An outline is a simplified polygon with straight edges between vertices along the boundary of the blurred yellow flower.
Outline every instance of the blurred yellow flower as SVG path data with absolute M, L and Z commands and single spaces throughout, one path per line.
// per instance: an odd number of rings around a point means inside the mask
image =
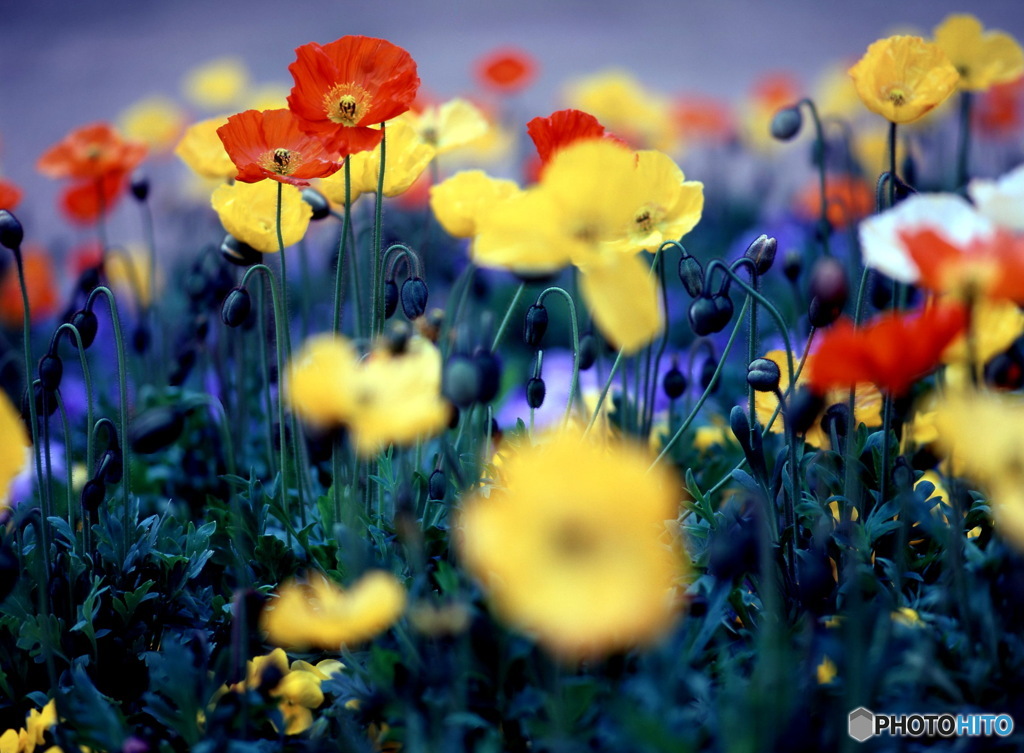
M 289 581 L 278 588 L 278 597 L 262 612 L 263 628 L 271 643 L 300 649 L 315 648 L 334 650 L 371 639 L 391 626 L 403 614 L 406 598 L 405 590 L 392 574 L 378 570 L 368 572 L 348 590 L 343 590 L 321 573 L 312 574 L 305 582 Z
M 390 198 L 406 192 L 422 174 L 435 155 L 435 149 L 420 139 L 418 134 L 408 123 L 396 120 L 386 126 L 386 149 L 383 193 Z M 351 164 L 351 197 L 353 201 L 363 194 L 375 194 L 378 187 L 380 159 L 380 146 L 373 150 L 360 152 L 348 156 Z M 320 181 L 320 188 L 329 200 L 339 204 L 344 202 L 344 171 L 339 171 L 333 175 Z
M 10 488 L 13 481 L 22 471 L 27 464 L 30 441 L 27 428 L 14 406 L 4 393 L 0 393 L 0 436 L 4 437 L 3 449 L 0 453 L 0 511 L 10 504 Z
M 901 607 L 891 613 L 891 619 L 895 622 L 904 626 L 913 628 L 926 626 L 917 611 L 909 607 Z
M 25 753 L 33 753 L 36 747 L 44 743 L 44 734 L 58 723 L 55 704 L 55 699 L 50 699 L 42 710 L 32 709 L 26 719 L 25 736 L 25 743 L 21 750 Z
M 394 121 L 407 123 L 415 130 L 421 140 L 435 149 L 438 156 L 471 144 L 485 136 L 490 127 L 486 118 L 479 108 L 466 100 L 455 98 L 437 106 L 431 105 L 419 112 L 409 110 Z
M 150 283 L 148 250 L 137 244 L 130 244 L 125 247 L 114 247 L 109 249 L 104 262 L 104 272 L 114 292 L 119 294 L 119 300 L 131 301 L 131 306 L 135 307 L 136 299 L 144 307 L 149 305 L 153 298 Z M 162 288 L 163 280 L 158 266 L 157 271 L 157 294 Z
M 637 153 L 637 171 L 645 186 L 646 195 L 644 201 L 635 208 L 633 219 L 628 225 L 627 236 L 614 245 L 617 250 L 629 253 L 635 253 L 646 250 L 653 253 L 665 241 L 678 240 L 696 226 L 700 219 L 704 203 L 703 184 L 696 181 L 686 181 L 684 173 L 669 156 L 661 152 L 648 150 Z
M 166 152 L 176 145 L 185 126 L 185 116 L 183 111 L 174 101 L 162 96 L 154 96 L 140 101 L 121 112 L 118 118 L 119 129 L 127 138 L 145 143 L 152 152 Z
M 458 545 L 467 568 L 481 582 L 496 613 L 511 625 L 530 634 L 558 657 L 568 660 L 593 658 L 657 639 L 673 625 L 679 610 L 677 586 L 687 573 L 683 553 L 674 530 L 681 484 L 666 464 L 647 472 L 652 458 L 638 446 L 609 440 L 602 446 L 583 440 L 578 430 L 546 435 L 537 445 L 520 447 L 502 466 L 503 489 L 493 489 L 488 499 L 478 495 L 467 500 L 458 519 Z
M 283 243 L 286 248 L 299 242 L 307 232 L 313 209 L 302 199 L 300 190 L 296 187 L 269 180 L 253 183 L 239 183 L 221 185 L 212 194 L 211 203 L 226 231 L 239 240 L 264 253 L 279 252 L 277 229 L 278 187 L 281 186 L 281 228 Z
M 821 118 L 831 118 L 852 119 L 860 113 L 860 103 L 856 89 L 845 65 L 834 64 L 828 66 L 817 79 L 813 100 Z
M 951 14 L 935 30 L 935 44 L 941 48 L 960 75 L 959 87 L 971 91 L 985 91 L 995 85 L 1013 82 L 1024 74 L 1024 51 L 1011 35 L 1000 31 L 985 31 L 977 18 L 969 14 Z
M 609 70 L 588 77 L 578 81 L 569 88 L 566 98 L 569 106 L 593 115 L 613 134 L 624 139 L 633 147 L 673 151 L 678 147 L 678 135 L 674 130 L 671 104 L 668 100 L 646 89 L 630 74 L 621 70 Z
M 228 109 L 239 103 L 248 84 L 249 76 L 244 62 L 236 58 L 226 57 L 213 60 L 195 68 L 188 73 L 183 82 L 183 93 L 193 103 L 210 110 Z
M 873 384 L 858 384 L 855 390 L 855 417 L 857 426 L 862 423 L 869 428 L 881 425 L 882 395 Z M 763 426 L 767 425 L 778 404 L 777 398 L 771 393 L 755 391 L 755 412 L 759 423 Z M 829 449 L 831 444 L 829 435 L 822 428 L 820 418 L 824 418 L 824 412 L 806 432 L 804 439 L 807 444 L 820 449 Z M 785 393 L 790 383 L 787 357 L 784 350 L 774 350 L 766 353 L 763 357 L 776 363 L 780 371 L 779 390 Z M 848 405 L 849 391 L 845 389 L 829 389 L 824 396 L 825 408 L 837 404 Z M 807 384 L 807 376 L 811 371 L 814 355 L 808 355 L 797 382 L 797 388 Z M 780 413 L 770 428 L 771 433 L 784 433 L 784 423 Z M 794 366 L 800 360 L 794 356 Z
M 914 122 L 939 105 L 956 90 L 959 74 L 940 47 L 915 36 L 894 36 L 872 43 L 865 54 L 849 71 L 861 100 L 868 109 L 897 124 Z
M 652 341 L 662 331 L 663 321 L 659 298 L 659 286 L 645 263 L 638 257 L 625 257 L 617 255 L 599 258 L 580 266 L 580 290 L 596 325 L 608 341 L 628 354 L 634 353 Z
M 473 237 L 477 232 L 477 220 L 502 200 L 521 192 L 515 181 L 494 178 L 479 170 L 466 170 L 458 173 L 430 188 L 430 205 L 437 220 L 448 233 L 455 237 Z
M 823 656 L 822 660 L 818 665 L 816 669 L 816 674 L 817 684 L 822 685 L 827 685 L 834 681 L 838 674 L 837 668 L 834 662 L 827 656 Z
M 251 109 L 260 111 L 267 110 L 288 109 L 287 98 L 291 88 L 282 84 L 265 84 L 248 90 L 244 102 L 238 109 L 243 110 Z
M 330 335 L 319 335 L 308 339 L 300 352 L 293 359 L 289 366 L 284 387 L 285 398 L 296 416 L 305 423 L 317 429 L 324 430 L 344 425 L 352 414 L 354 407 L 350 385 L 355 373 L 358 356 L 354 348 L 348 340 Z
M 273 680 L 274 684 L 266 690 L 272 696 L 278 698 L 278 705 L 285 722 L 285 734 L 292 735 L 301 733 L 313 725 L 312 709 L 318 708 L 324 702 L 324 695 L 320 687 L 322 681 L 344 668 L 339 661 L 322 661 L 314 667 L 306 662 L 295 662 L 289 668 L 287 656 L 280 647 L 268 654 L 254 658 L 248 662 L 246 679 L 220 691 L 214 700 L 229 691 L 241 693 L 259 688 L 267 681 Z
M 1024 333 L 1024 314 L 1015 303 L 1005 300 L 993 300 L 982 298 L 976 301 L 972 310 L 972 323 L 971 327 L 974 354 L 979 370 L 992 358 L 1008 349 L 1019 336 Z M 943 352 L 942 361 L 947 364 L 957 364 L 966 366 L 968 362 L 968 349 L 965 335 L 961 335 Z
M 217 133 L 217 129 L 227 124 L 227 117 L 218 117 L 196 123 L 188 128 L 175 149 L 175 154 L 187 164 L 195 173 L 204 178 L 225 180 L 234 178 L 237 173 L 237 169 L 224 147 L 223 143 Z

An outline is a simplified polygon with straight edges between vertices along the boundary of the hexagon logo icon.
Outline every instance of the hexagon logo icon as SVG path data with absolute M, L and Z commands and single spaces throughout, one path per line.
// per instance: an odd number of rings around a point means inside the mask
M 860 707 L 850 712 L 848 722 L 848 733 L 850 737 L 859 742 L 863 742 L 874 735 L 874 716 L 873 712 L 863 707 Z

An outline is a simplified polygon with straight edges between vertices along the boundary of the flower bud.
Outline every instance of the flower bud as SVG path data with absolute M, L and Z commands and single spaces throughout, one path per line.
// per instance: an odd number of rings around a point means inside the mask
M 823 397 L 806 387 L 798 387 L 789 397 L 785 417 L 796 434 L 803 434 L 813 425 L 821 413 L 824 403 Z
M 810 275 L 809 294 L 812 300 L 816 298 L 820 299 L 820 305 L 830 309 L 838 308 L 840 310 L 844 307 L 848 299 L 849 287 L 845 270 L 840 262 L 833 257 L 822 257 L 816 261 Z
M 821 429 L 830 437 L 834 427 L 837 438 L 846 437 L 850 426 L 850 417 L 848 405 L 841 403 L 836 403 L 827 408 L 821 419 Z
M 836 321 L 842 313 L 842 308 L 823 303 L 821 299 L 816 297 L 812 299 L 809 305 L 808 312 L 809 320 L 811 325 L 817 328 L 825 327 Z
M 588 370 L 595 364 L 598 353 L 599 347 L 596 336 L 591 333 L 587 333 L 580 339 L 579 362 L 579 367 L 582 372 Z
M 236 266 L 247 267 L 262 262 L 262 253 L 229 234 L 225 236 L 220 247 L 221 253 L 224 259 Z
M 473 358 L 480 377 L 479 393 L 477 397 L 477 401 L 485 404 L 492 401 L 497 395 L 500 388 L 501 374 L 501 362 L 497 355 L 489 350 L 480 349 L 476 352 Z
M 418 277 L 412 277 L 405 280 L 401 288 L 400 297 L 404 315 L 411 321 L 423 316 L 425 312 L 428 298 L 428 290 L 425 281 Z
M 388 349 L 392 355 L 399 355 L 404 354 L 407 350 L 412 333 L 411 327 L 407 323 L 401 322 L 397 322 L 392 324 L 384 335 L 384 339 Z
M 436 469 L 431 474 L 428 481 L 428 499 L 435 501 L 440 501 L 444 499 L 447 485 L 445 474 L 442 470 Z
M 148 176 L 139 169 L 131 175 L 130 188 L 131 192 L 135 199 L 141 202 L 145 202 L 149 194 L 150 186 Z
M 717 308 L 715 303 L 709 296 L 699 296 L 691 304 L 687 313 L 692 331 L 699 336 L 706 336 L 718 331 L 716 327 L 717 317 Z
M 131 340 L 133 349 L 138 354 L 145 354 L 148 350 L 151 343 L 151 333 L 149 327 L 144 323 L 140 322 L 133 331 Z
M 734 406 L 730 413 L 730 427 L 735 437 L 743 450 L 751 469 L 757 475 L 763 477 L 767 475 L 761 431 L 759 426 L 751 427 L 746 410 L 740 406 Z
M 731 299 L 723 293 L 719 293 L 712 296 L 712 301 L 715 307 L 715 327 L 714 332 L 718 332 L 725 328 L 729 323 L 733 314 L 734 308 Z
M 38 367 L 38 376 L 43 388 L 50 392 L 55 392 L 60 386 L 63 373 L 63 364 L 61 359 L 58 355 L 48 353 L 41 358 Z
M 329 202 L 324 195 L 315 189 L 307 187 L 301 190 L 301 198 L 313 209 L 311 220 L 320 220 L 330 216 L 331 210 Z
M 123 456 L 119 449 L 108 449 L 101 456 L 97 468 L 96 477 L 101 478 L 106 482 L 115 483 L 119 483 L 123 475 Z
M 524 326 L 523 337 L 525 343 L 528 347 L 535 348 L 539 348 L 547 329 L 549 321 L 549 316 L 546 307 L 542 304 L 535 304 L 530 306 L 526 314 Z
M 672 400 L 679 399 L 685 392 L 688 385 L 686 377 L 679 369 L 677 365 L 673 364 L 669 371 L 664 375 L 663 382 L 663 390 L 668 397 Z
M 749 245 L 744 255 L 753 261 L 756 274 L 760 276 L 765 274 L 772 266 L 777 253 L 777 239 L 766 235 L 762 234 Z
M 106 493 L 106 487 L 104 481 L 99 478 L 88 480 L 83 488 L 81 500 L 83 508 L 91 514 L 95 514 L 105 499 Z
M 798 106 L 791 106 L 779 110 L 773 117 L 770 127 L 771 135 L 776 139 L 782 141 L 788 141 L 795 137 L 801 129 L 802 125 L 802 115 Z
M 773 392 L 778 391 L 781 375 L 779 366 L 774 361 L 765 358 L 757 358 L 748 365 L 747 382 L 755 390 L 761 392 Z
M 546 393 L 546 386 L 542 378 L 538 377 L 531 377 L 527 383 L 526 390 L 527 403 L 530 408 L 535 409 L 540 408 L 544 401 Z
M 22 225 L 12 213 L 5 209 L 0 209 L 0 244 L 13 251 L 20 249 L 24 234 Z
M 179 409 L 168 406 L 158 406 L 147 410 L 135 417 L 132 423 L 130 433 L 130 442 L 133 451 L 140 454 L 153 454 L 169 446 L 179 438 L 184 428 L 184 413 Z
M 240 326 L 248 317 L 251 311 L 251 298 L 247 289 L 243 287 L 235 287 L 226 297 L 222 306 L 221 315 L 223 323 L 232 328 Z
M 53 416 L 57 409 L 57 405 L 55 397 L 49 391 L 45 390 L 41 383 L 37 383 L 33 385 L 33 394 L 37 418 Z M 29 425 L 30 414 L 30 407 L 28 401 L 28 396 L 26 392 L 22 402 L 22 415 L 25 419 L 25 423 Z
M 783 272 L 786 278 L 791 282 L 796 282 L 800 275 L 802 270 L 802 255 L 797 250 L 790 250 L 785 257 L 783 267 Z
M 1009 390 L 1017 390 L 1024 386 L 1024 361 L 1016 348 L 1012 348 L 1008 351 L 997 355 L 985 366 L 984 375 L 986 383 L 1000 389 Z
M 88 349 L 94 341 L 98 330 L 98 322 L 97 318 L 93 312 L 83 308 L 72 315 L 70 323 L 78 330 L 83 348 Z
M 397 285 L 394 280 L 385 280 L 384 287 L 384 304 L 385 318 L 390 319 L 396 312 L 399 300 L 399 291 Z
M 464 408 L 477 401 L 481 391 L 481 376 L 479 368 L 474 361 L 463 355 L 455 355 L 450 357 L 444 369 L 442 381 L 442 393 L 447 399 L 460 408 Z
M 691 255 L 684 253 L 680 259 L 678 267 L 678 274 L 683 285 L 691 297 L 698 298 L 702 293 L 704 282 L 704 271 L 702 266 L 698 260 Z

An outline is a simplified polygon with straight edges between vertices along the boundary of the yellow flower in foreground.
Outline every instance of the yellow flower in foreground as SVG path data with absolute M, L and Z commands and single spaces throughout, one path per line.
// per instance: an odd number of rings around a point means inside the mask
M 951 14 L 935 30 L 935 42 L 944 52 L 960 74 L 959 86 L 963 89 L 973 91 L 985 91 L 995 85 L 1013 82 L 1024 74 L 1024 51 L 1011 35 L 1000 31 L 985 31 L 977 18 L 969 14 Z
M 169 150 L 177 143 L 185 124 L 184 113 L 176 103 L 164 97 L 156 96 L 141 101 L 131 106 L 119 115 L 119 128 L 126 138 L 146 143 L 153 152 L 163 152 Z
M 410 109 L 395 121 L 404 121 L 414 128 L 421 141 L 435 148 L 436 154 L 441 155 L 471 144 L 486 135 L 490 126 L 484 114 L 473 104 L 457 97 L 438 106 L 428 106 L 418 113 Z
M 855 390 L 855 417 L 857 426 L 862 423 L 869 428 L 881 425 L 882 395 L 873 384 L 859 384 Z M 762 426 L 766 426 L 779 402 L 773 394 L 757 391 L 755 395 L 755 410 L 758 421 Z M 807 444 L 822 449 L 829 449 L 831 444 L 830 436 L 822 429 L 820 417 L 807 431 L 804 438 Z M 780 370 L 780 389 L 784 394 L 789 386 L 789 377 L 788 360 L 784 350 L 772 350 L 763 357 L 776 363 Z M 848 405 L 849 391 L 844 389 L 831 389 L 824 396 L 825 408 L 837 404 Z M 810 371 L 814 356 L 808 355 L 803 369 L 797 381 L 797 388 L 806 384 L 806 376 Z M 775 420 L 770 429 L 771 433 L 783 433 L 785 429 L 781 413 Z M 794 356 L 794 368 L 799 364 L 799 358 Z
M 5 394 L 0 394 L 0 436 L 5 437 L 0 453 L 0 510 L 8 505 L 11 484 L 26 466 L 28 457 L 27 448 L 31 445 L 27 429 L 18 412 Z
M 181 159 L 198 175 L 205 178 L 227 180 L 235 177 L 237 169 L 225 149 L 223 143 L 217 134 L 217 129 L 227 123 L 227 117 L 218 117 L 196 123 L 188 128 L 175 149 L 175 154 Z
M 477 220 L 501 201 L 521 192 L 515 181 L 493 178 L 480 170 L 466 170 L 458 173 L 430 188 L 430 205 L 437 220 L 450 235 L 457 237 L 472 237 L 477 233 Z
M 32 753 L 36 747 L 44 743 L 44 736 L 46 732 L 56 725 L 58 721 L 56 713 L 55 700 L 51 699 L 41 710 L 32 709 L 26 720 L 26 742 L 22 750 L 26 753 Z
M 686 574 L 682 552 L 674 530 L 681 484 L 665 464 L 648 473 L 651 457 L 638 446 L 612 441 L 600 446 L 583 440 L 579 431 L 568 431 L 546 436 L 536 446 L 522 447 L 508 458 L 501 470 L 505 488 L 492 490 L 489 499 L 479 495 L 466 502 L 458 521 L 458 542 L 465 565 L 482 584 L 496 613 L 511 625 L 530 634 L 559 657 L 570 660 L 599 656 L 655 640 L 672 626 L 678 611 L 677 584 Z
M 227 57 L 214 60 L 193 69 L 186 77 L 183 83 L 184 93 L 189 100 L 203 107 L 213 110 L 230 107 L 238 102 L 243 95 L 248 83 L 248 72 L 243 62 L 236 58 Z
M 289 366 L 284 387 L 285 398 L 293 411 L 303 422 L 321 430 L 329 429 L 345 424 L 354 410 L 353 401 L 349 385 L 355 372 L 358 359 L 356 351 L 348 340 L 330 335 L 319 335 L 307 340 L 301 352 L 295 356 Z
M 401 121 L 393 121 L 386 126 L 385 167 L 383 193 L 390 198 L 406 192 L 422 174 L 436 154 L 434 147 L 422 141 L 411 126 Z M 376 194 L 379 177 L 380 146 L 373 150 L 361 152 L 348 156 L 351 163 L 351 195 L 353 200 L 364 193 Z M 340 171 L 320 181 L 320 188 L 330 200 L 341 204 L 344 200 L 344 171 Z
M 909 123 L 918 119 L 939 105 L 956 90 L 959 74 L 940 47 L 913 36 L 894 36 L 872 43 L 863 57 L 849 71 L 861 100 L 868 109 L 895 123 Z
M 226 231 L 239 240 L 264 253 L 279 252 L 277 225 L 278 186 L 282 187 L 281 210 L 281 228 L 284 246 L 288 247 L 300 241 L 307 231 L 312 214 L 312 208 L 302 198 L 299 188 L 269 180 L 253 183 L 240 182 L 229 185 L 221 185 L 212 194 L 211 203 Z
M 648 267 L 640 258 L 616 255 L 596 260 L 580 268 L 580 289 L 596 325 L 608 341 L 628 354 L 632 354 L 652 341 L 664 326 L 659 297 L 659 287 Z
M 371 639 L 391 626 L 402 615 L 406 600 L 405 590 L 392 574 L 382 571 L 370 571 L 348 590 L 343 590 L 321 573 L 312 574 L 306 583 L 291 581 L 284 584 L 278 589 L 278 598 L 263 611 L 263 627 L 271 643 L 296 648 L 337 649 Z

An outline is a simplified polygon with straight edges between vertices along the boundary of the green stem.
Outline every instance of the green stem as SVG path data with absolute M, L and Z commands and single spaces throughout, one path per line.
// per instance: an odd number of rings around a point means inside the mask
M 496 351 L 502 339 L 510 321 L 514 310 L 525 290 L 525 283 L 520 283 L 508 307 L 492 342 L 491 349 L 492 352 Z
M 827 215 L 826 162 L 825 158 L 826 144 L 821 120 L 814 102 L 808 97 L 799 102 L 797 106 L 805 105 L 810 113 L 815 129 L 815 147 L 818 159 L 819 189 L 821 206 L 819 223 L 824 255 L 830 257 L 830 229 Z
M 960 107 L 959 140 L 957 156 L 957 163 L 956 190 L 962 190 L 966 185 L 969 179 L 969 158 L 971 134 L 971 118 L 973 95 L 971 91 L 962 91 L 960 97 Z
M 266 289 L 269 284 L 265 279 L 260 279 L 261 284 L 257 301 L 257 312 L 258 334 L 260 343 L 261 367 L 262 382 L 264 386 L 263 394 L 264 398 L 264 411 L 266 436 L 268 456 L 268 468 L 269 476 L 273 477 L 279 471 L 275 466 L 273 446 L 273 408 L 271 403 L 270 388 L 269 353 L 268 354 L 265 309 Z
M 376 196 L 373 237 L 371 255 L 373 262 L 371 288 L 372 292 L 371 303 L 372 307 L 371 326 L 371 335 L 375 337 L 383 330 L 384 312 L 384 305 L 381 281 L 381 255 L 383 194 L 386 158 L 386 136 L 385 123 L 381 123 L 380 158 Z
M 620 365 L 624 356 L 624 352 L 621 348 L 617 354 L 616 358 L 612 365 L 607 378 L 600 394 L 592 416 L 583 435 L 584 439 L 587 436 L 597 420 L 604 402 L 608 393 L 616 372 Z
M 94 403 L 91 382 L 91 375 L 80 333 L 72 323 L 62 323 L 53 336 L 59 339 L 61 333 L 67 331 L 74 337 L 80 360 L 85 386 L 87 402 L 87 426 L 92 427 L 94 423 Z M 94 455 L 94 445 L 91 430 L 88 434 L 86 467 L 91 474 L 93 469 Z
M 71 435 L 66 410 L 59 390 L 56 390 L 55 397 L 61 419 L 65 449 L 66 500 L 68 524 L 73 536 L 77 540 L 75 533 L 74 503 L 72 468 Z
M 579 334 L 576 310 L 572 297 L 561 287 L 553 286 L 546 289 L 538 296 L 537 305 L 541 306 L 545 297 L 551 294 L 557 294 L 563 297 L 568 307 L 571 321 L 573 349 L 573 367 L 568 398 L 563 420 L 563 424 L 568 422 L 575 396 L 578 389 L 579 371 Z
M 897 124 L 891 121 L 890 125 L 888 138 L 889 152 L 889 208 L 895 205 L 895 198 L 897 175 L 896 167 L 897 145 Z
M 340 333 L 344 290 L 344 272 L 349 233 L 351 225 L 351 174 L 350 159 L 346 158 L 344 164 L 344 208 L 343 223 L 338 250 L 332 323 L 332 332 L 336 335 Z

